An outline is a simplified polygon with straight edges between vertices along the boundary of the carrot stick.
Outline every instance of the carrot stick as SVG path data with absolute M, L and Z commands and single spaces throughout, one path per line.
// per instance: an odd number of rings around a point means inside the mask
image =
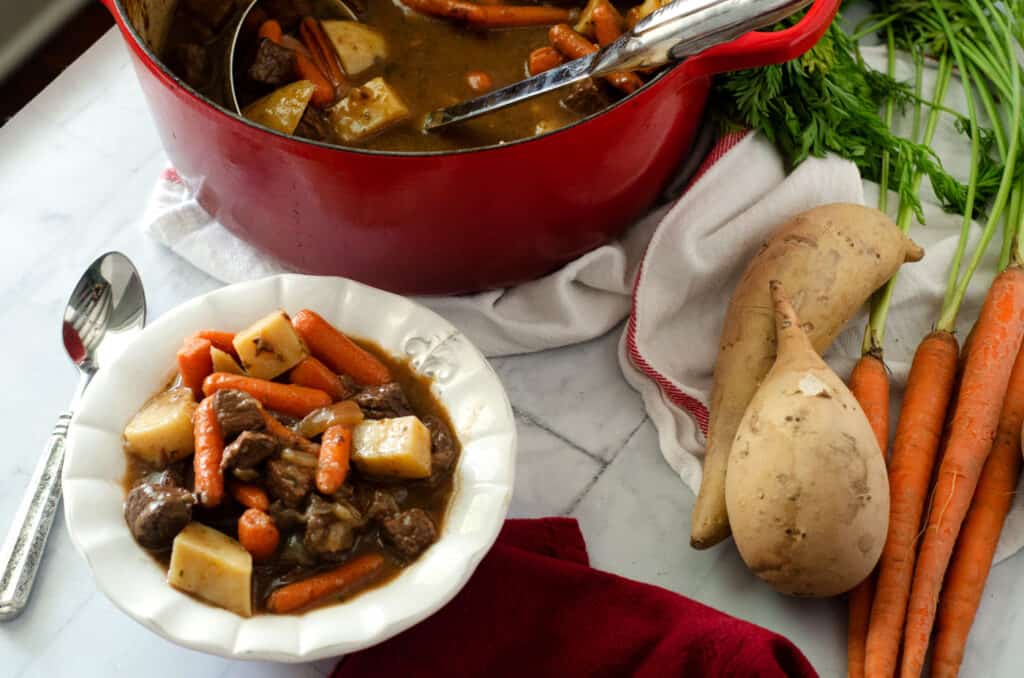
M 577 59 L 597 51 L 598 47 L 584 37 L 567 24 L 559 24 L 551 27 L 549 31 L 549 41 L 557 50 L 570 59 Z M 628 94 L 634 91 L 643 85 L 643 81 L 632 72 L 617 72 L 604 76 L 606 80 L 621 91 Z
M 556 67 L 565 63 L 566 60 L 559 51 L 550 46 L 543 46 L 532 51 L 528 57 L 527 67 L 530 75 L 536 75 Z
M 202 330 L 196 333 L 196 336 L 207 340 L 215 347 L 229 354 L 237 359 L 237 353 L 233 345 L 234 333 L 216 330 Z
M 270 501 L 265 491 L 260 487 L 253 484 L 232 480 L 228 482 L 228 490 L 230 495 L 239 503 L 248 508 L 257 509 L 264 511 L 269 509 Z
M 339 377 L 320 361 L 313 357 L 307 357 L 290 371 L 288 381 L 292 384 L 317 389 L 328 393 L 333 401 L 340 401 L 348 397 L 350 393 Z
M 268 19 L 261 24 L 258 30 L 258 37 L 270 39 L 274 43 L 280 44 L 283 36 L 283 31 L 279 21 L 272 19 Z
M 276 613 L 289 613 L 306 607 L 326 597 L 343 593 L 345 590 L 367 581 L 379 572 L 384 562 L 383 556 L 376 554 L 367 554 L 354 559 L 332 570 L 278 588 L 268 597 L 267 606 L 270 611 Z
M 913 359 L 897 424 L 889 466 L 890 504 L 889 526 L 886 541 L 877 569 L 877 576 L 866 645 L 866 676 L 893 676 L 895 672 L 916 554 L 916 541 L 929 491 L 929 485 L 957 372 L 958 343 L 950 332 L 934 331 L 922 340 Z
M 472 26 L 483 28 L 503 28 L 550 25 L 574 20 L 575 14 L 571 9 L 543 6 L 515 6 L 493 5 L 477 5 L 479 11 L 470 14 L 466 20 Z
M 391 381 L 391 376 L 386 366 L 371 354 L 360 347 L 316 313 L 309 310 L 302 310 L 292 318 L 293 326 L 315 356 L 335 372 L 349 375 L 358 382 L 365 385 L 380 385 Z
M 1006 516 L 1010 509 L 1021 470 L 1021 429 L 1024 424 L 1024 350 L 1018 352 L 1011 375 L 991 453 L 986 461 L 968 513 L 960 532 L 943 588 L 936 620 L 937 631 L 932 655 L 931 672 L 932 677 L 958 676 L 968 636 L 978 608 Z
M 324 432 L 321 442 L 316 479 L 316 487 L 321 494 L 329 495 L 338 491 L 342 486 L 348 474 L 352 437 L 351 430 L 344 426 L 336 425 L 330 427 Z
M 947 443 L 934 488 L 929 516 L 913 579 L 908 607 L 901 674 L 907 677 L 920 676 L 933 626 L 940 590 L 957 536 L 970 504 L 997 429 L 1013 365 L 1024 335 L 1024 270 L 1014 265 L 999 274 L 990 288 L 977 323 L 971 352 L 967 360 Z
M 319 456 L 319 446 L 291 429 L 285 426 L 267 411 L 261 409 L 265 428 L 268 434 L 276 438 L 286 446 L 292 447 L 304 452 Z
M 218 372 L 208 376 L 202 384 L 203 393 L 208 396 L 220 390 L 233 389 L 248 393 L 269 409 L 300 418 L 319 408 L 329 406 L 333 402 L 330 395 L 323 391 L 306 387 L 279 383 L 246 376 Z
M 223 435 L 217 418 L 212 398 L 208 397 L 202 400 L 193 417 L 193 430 L 195 449 L 193 462 L 194 470 L 194 491 L 203 506 L 210 508 L 218 506 L 222 501 L 224 489 L 224 481 L 221 465 L 224 443 Z
M 888 447 L 889 411 L 889 385 L 888 374 L 882 360 L 873 353 L 867 352 L 862 355 L 851 374 L 849 386 L 851 391 L 861 406 L 871 426 L 884 458 Z M 874 572 L 848 594 L 848 676 L 865 677 L 866 642 L 875 584 L 875 576 Z
M 620 14 L 607 0 L 603 0 L 596 4 L 592 12 L 592 17 L 595 35 L 594 36 L 599 46 L 605 46 L 617 40 L 623 34 L 623 20 Z
M 239 519 L 237 527 L 239 543 L 258 561 L 267 559 L 275 552 L 280 540 L 280 534 L 272 518 L 262 510 L 255 508 L 248 508 Z
M 177 353 L 177 363 L 182 383 L 186 387 L 191 389 L 196 399 L 201 399 L 203 380 L 213 372 L 212 360 L 210 352 L 211 341 L 197 337 L 188 337 Z

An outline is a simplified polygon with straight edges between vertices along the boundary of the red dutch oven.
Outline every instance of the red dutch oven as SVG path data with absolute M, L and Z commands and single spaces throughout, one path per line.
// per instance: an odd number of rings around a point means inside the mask
M 476 150 L 438 153 L 397 153 L 344 149 L 282 135 L 250 123 L 195 92 L 160 62 L 146 37 L 161 35 L 174 3 L 163 0 L 101 0 L 113 14 L 127 42 L 141 84 L 168 157 L 207 211 L 235 234 L 297 271 L 345 276 L 392 291 L 411 294 L 451 294 L 505 286 L 538 277 L 613 238 L 652 205 L 694 141 L 714 74 L 787 61 L 806 52 L 820 39 L 836 13 L 841 0 L 817 0 L 798 24 L 781 32 L 755 32 L 686 60 L 608 109 L 565 128 L 530 139 Z

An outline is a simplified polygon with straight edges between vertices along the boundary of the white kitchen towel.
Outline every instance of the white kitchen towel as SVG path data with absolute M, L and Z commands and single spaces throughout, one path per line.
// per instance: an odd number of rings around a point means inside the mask
M 658 430 L 661 452 L 680 478 L 695 493 L 699 485 L 713 363 L 724 313 L 738 275 L 760 242 L 780 223 L 799 211 L 828 202 L 877 203 L 878 185 L 862 182 L 853 164 L 833 157 L 808 160 L 788 176 L 777 150 L 760 135 L 731 134 L 718 141 L 681 199 L 640 219 L 620 240 L 596 249 L 548 276 L 516 287 L 473 295 L 418 299 L 460 327 L 488 356 L 522 353 L 571 344 L 600 336 L 629 315 L 620 343 L 620 364 L 627 381 L 640 392 L 647 411 Z M 172 169 L 157 184 L 144 219 L 145 228 L 155 238 L 209 274 L 227 283 L 283 272 L 286 268 L 242 242 L 205 213 Z M 935 321 L 961 217 L 941 212 L 925 184 L 923 196 L 927 226 L 915 225 L 911 234 L 927 251 L 924 261 L 903 268 L 888 325 L 885 359 L 893 374 L 895 413 L 914 348 Z M 949 116 L 943 116 L 933 146 L 954 173 L 966 174 L 966 145 Z M 858 356 L 865 319 L 859 316 L 835 342 L 827 357 L 837 372 L 846 377 Z M 999 561 L 1024 546 L 1024 498 L 1019 492 L 996 556 Z M 961 315 L 961 337 L 976 314 L 995 267 L 993 255 L 977 275 Z M 952 87 L 945 104 L 963 111 L 963 91 Z M 884 52 L 868 48 L 864 53 L 869 62 L 884 65 Z M 899 78 L 910 78 L 910 60 L 899 60 Z M 933 73 L 926 74 L 925 91 L 930 93 Z M 896 211 L 896 197 L 890 197 L 890 211 Z

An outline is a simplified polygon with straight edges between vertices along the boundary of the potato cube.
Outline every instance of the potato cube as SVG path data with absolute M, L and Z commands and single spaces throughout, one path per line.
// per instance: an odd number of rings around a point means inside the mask
M 306 346 L 292 326 L 289 316 L 283 311 L 278 310 L 268 315 L 244 330 L 236 333 L 233 343 L 235 349 L 247 374 L 254 377 L 264 379 L 273 379 L 296 365 L 309 355 Z
M 347 75 L 355 77 L 372 67 L 377 63 L 386 59 L 388 53 L 386 40 L 380 33 L 362 23 L 350 21 L 326 20 L 321 22 L 324 31 L 332 43 Z
M 366 139 L 392 126 L 407 120 L 410 116 L 410 111 L 394 90 L 381 77 L 372 79 L 363 85 L 352 89 L 347 96 L 328 110 L 329 116 L 334 130 L 343 141 L 350 143 Z
M 243 111 L 243 116 L 256 123 L 285 134 L 292 134 L 297 127 L 315 90 L 314 84 L 306 80 L 301 80 L 284 86 L 257 100 L 245 107 Z
M 353 429 L 353 440 L 352 463 L 361 471 L 374 476 L 402 478 L 425 478 L 431 475 L 431 444 L 429 430 L 415 415 L 397 418 L 374 420 L 365 420 Z
M 252 616 L 251 578 L 252 574 L 252 557 L 237 541 L 214 529 L 197 522 L 191 522 L 175 537 L 168 572 L 168 584 L 245 617 Z
M 163 392 L 150 399 L 128 424 L 124 430 L 127 451 L 155 466 L 162 467 L 191 455 L 194 451 L 194 444 L 192 418 L 197 406 L 191 389 L 180 387 Z
M 245 374 L 244 370 L 240 367 L 232 355 L 216 347 L 211 347 L 211 356 L 213 367 L 213 371 L 241 375 Z

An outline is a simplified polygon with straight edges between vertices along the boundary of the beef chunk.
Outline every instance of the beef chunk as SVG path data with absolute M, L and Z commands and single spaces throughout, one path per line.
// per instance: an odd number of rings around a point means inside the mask
M 195 499 L 192 493 L 181 487 L 168 483 L 152 483 L 144 482 L 133 488 L 128 494 L 124 509 L 125 517 L 134 538 L 143 547 L 151 549 L 164 549 L 170 546 L 175 536 L 190 522 Z
M 250 395 L 242 391 L 229 389 L 217 391 L 213 397 L 213 405 L 225 440 L 229 441 L 244 431 L 262 431 L 264 427 L 263 419 L 258 401 Z
M 433 474 L 442 473 L 447 473 L 451 468 L 457 456 L 457 450 L 454 438 L 448 426 L 441 418 L 434 415 L 427 415 L 421 419 L 430 432 L 431 442 L 431 466 Z
M 398 513 L 400 509 L 397 501 L 392 493 L 377 489 L 369 497 L 364 510 L 365 515 L 370 519 L 381 520 L 388 518 Z
M 260 42 L 253 62 L 248 71 L 248 76 L 251 80 L 268 86 L 277 87 L 294 80 L 294 70 L 295 54 L 292 50 L 277 44 L 267 38 L 262 38 Z
M 611 104 L 611 100 L 601 86 L 592 79 L 588 79 L 570 86 L 567 93 L 561 100 L 562 106 L 568 110 L 580 115 L 590 115 L 605 109 Z
M 299 507 L 312 488 L 314 480 L 314 471 L 309 468 L 289 463 L 279 459 L 274 459 L 267 463 L 266 483 L 268 491 L 272 497 L 280 500 L 286 506 L 294 508 Z
M 414 558 L 434 542 L 437 537 L 437 531 L 433 521 L 425 511 L 419 508 L 412 508 L 382 521 L 385 540 L 393 546 L 398 553 L 407 558 Z
M 203 89 L 209 82 L 211 73 L 209 55 L 205 47 L 191 43 L 181 43 L 174 46 L 169 56 L 176 72 L 191 86 L 196 89 Z
M 190 13 L 213 30 L 219 30 L 235 11 L 235 0 L 185 0 L 184 4 Z
M 264 433 L 259 433 L 251 431 L 243 431 L 237 438 L 224 449 L 220 468 L 224 471 L 235 469 L 251 469 L 273 455 L 277 450 L 278 444 L 276 439 Z
M 314 494 L 306 513 L 307 519 L 304 546 L 309 552 L 322 556 L 339 556 L 352 547 L 355 539 L 355 530 L 363 526 L 366 522 L 355 508 L 345 503 L 324 501 Z
M 295 509 L 287 507 L 280 501 L 275 501 L 270 506 L 268 512 L 271 517 L 274 521 L 275 525 L 282 533 L 295 532 L 304 527 L 307 521 L 306 514 Z
M 366 418 L 373 419 L 392 418 L 406 416 L 413 413 L 404 393 L 398 383 L 392 382 L 383 385 L 366 387 L 352 398 L 362 410 Z
M 316 141 L 331 142 L 334 140 L 333 130 L 329 121 L 326 116 L 314 107 L 307 107 L 293 135 Z M 349 389 L 348 392 L 351 393 L 358 389 Z

